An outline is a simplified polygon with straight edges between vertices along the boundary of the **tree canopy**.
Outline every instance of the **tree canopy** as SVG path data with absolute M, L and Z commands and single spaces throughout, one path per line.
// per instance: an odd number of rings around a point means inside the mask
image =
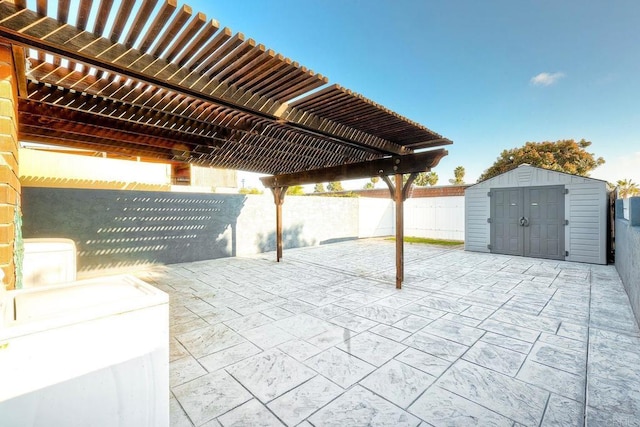
M 344 190 L 340 181 L 332 181 L 334 182 L 329 182 L 327 185 L 327 190 L 333 192 L 345 191 Z
M 289 186 L 286 192 L 287 195 L 297 196 L 299 195 L 303 195 L 305 194 L 304 189 L 302 185 L 292 185 L 294 186 Z
M 449 182 L 454 185 L 460 185 L 464 184 L 464 177 L 466 172 L 464 167 L 463 166 L 459 166 L 454 169 L 454 179 L 450 179 Z
M 429 172 L 423 172 L 419 173 L 414 182 L 415 185 L 420 186 L 427 186 L 427 185 L 431 186 L 436 185 L 439 178 L 436 172 L 431 171 Z
M 631 179 L 625 179 L 619 180 L 617 182 L 618 191 L 617 192 L 618 198 L 622 198 L 622 199 L 635 196 L 640 195 L 640 187 Z
M 542 142 L 527 142 L 524 146 L 503 151 L 491 167 L 484 171 L 477 181 L 480 182 L 514 169 L 521 164 L 529 164 L 536 167 L 582 176 L 587 176 L 595 168 L 606 162 L 602 157 L 595 158 L 593 153 L 585 151 L 592 143 L 583 139 L 577 142 L 571 139 L 552 142 L 548 141 Z

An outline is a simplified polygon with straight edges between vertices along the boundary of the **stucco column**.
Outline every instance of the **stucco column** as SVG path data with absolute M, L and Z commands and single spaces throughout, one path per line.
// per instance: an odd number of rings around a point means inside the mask
M 19 225 L 20 201 L 20 185 L 18 177 L 18 133 L 17 114 L 18 102 L 16 77 L 11 46 L 4 44 L 0 44 L 0 267 L 4 274 L 3 284 L 8 290 L 16 287 L 16 237 Z

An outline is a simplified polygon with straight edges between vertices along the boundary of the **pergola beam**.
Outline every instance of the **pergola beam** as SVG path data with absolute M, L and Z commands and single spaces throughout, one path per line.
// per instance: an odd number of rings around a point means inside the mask
M 438 149 L 402 156 L 396 156 L 356 163 L 351 163 L 333 167 L 265 177 L 259 178 L 266 188 L 312 184 L 323 182 L 369 178 L 375 176 L 385 176 L 389 175 L 418 173 L 430 170 L 437 165 L 442 158 L 449 153 L 444 149 Z

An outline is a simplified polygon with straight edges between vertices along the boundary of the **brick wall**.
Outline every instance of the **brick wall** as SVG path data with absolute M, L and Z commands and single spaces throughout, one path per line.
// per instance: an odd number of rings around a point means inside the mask
M 469 185 L 454 185 L 450 186 L 422 187 L 414 187 L 410 196 L 412 198 L 440 197 L 464 196 L 464 191 Z M 383 189 L 360 190 L 353 190 L 351 192 L 360 196 L 361 197 L 376 198 L 390 198 L 390 194 L 388 188 L 381 188 Z
M 19 211 L 20 187 L 18 176 L 18 148 L 17 125 L 17 104 L 16 81 L 11 47 L 0 43 L 0 267 L 4 274 L 3 284 L 10 289 L 14 288 L 16 283 L 15 252 L 16 230 L 16 216 Z

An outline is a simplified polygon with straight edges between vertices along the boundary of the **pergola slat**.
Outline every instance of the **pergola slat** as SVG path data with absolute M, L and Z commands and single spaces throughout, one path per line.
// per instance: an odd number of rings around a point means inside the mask
M 126 47 L 130 48 L 134 45 L 136 40 L 140 35 L 145 25 L 151 17 L 151 14 L 157 4 L 157 0 L 146 0 L 141 4 L 129 30 L 126 36 L 125 35 L 124 43 Z
M 140 44 L 139 51 L 146 53 L 155 40 L 166 23 L 177 8 L 177 4 L 176 0 L 165 0 L 155 18 L 142 38 Z

